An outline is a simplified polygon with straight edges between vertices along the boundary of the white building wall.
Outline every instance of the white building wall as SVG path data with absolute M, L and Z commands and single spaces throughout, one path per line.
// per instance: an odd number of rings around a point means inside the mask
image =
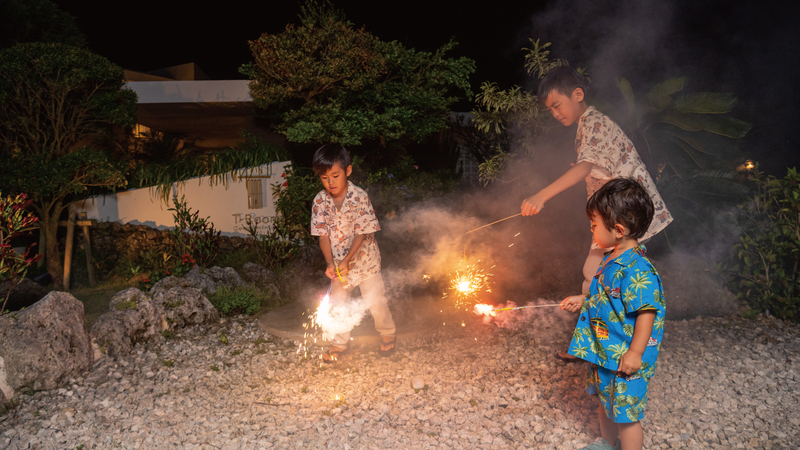
M 285 180 L 281 176 L 291 161 L 283 161 L 264 165 L 248 170 L 227 174 L 227 183 L 210 185 L 211 177 L 205 176 L 174 184 L 172 191 L 179 200 L 183 195 L 188 206 L 193 212 L 198 211 L 201 218 L 209 217 L 215 228 L 227 236 L 248 236 L 245 226 L 248 220 L 255 221 L 262 233 L 267 230 L 269 219 L 276 216 L 275 204 L 273 196 L 273 185 L 282 184 Z M 92 198 L 76 203 L 76 212 L 86 212 L 86 218 L 114 222 L 146 225 L 158 229 L 173 228 L 175 224 L 172 211 L 167 210 L 174 207 L 171 194 L 168 204 L 158 197 L 154 188 L 141 188 Z M 248 209 L 247 175 L 261 180 L 263 207 L 259 209 Z

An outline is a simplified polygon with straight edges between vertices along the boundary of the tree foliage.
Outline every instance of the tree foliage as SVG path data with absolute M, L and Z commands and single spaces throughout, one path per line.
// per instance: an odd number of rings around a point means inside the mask
M 345 145 L 356 145 L 375 138 L 383 142 L 409 137 L 418 141 L 432 132 L 446 128 L 446 116 L 451 105 L 459 99 L 458 92 L 471 96 L 468 78 L 475 68 L 475 62 L 465 57 L 451 58 L 445 56 L 457 45 L 453 40 L 431 53 L 406 48 L 397 41 L 383 42 L 362 28 L 358 29 L 328 3 L 321 5 L 309 0 L 303 7 L 299 25 L 289 24 L 281 34 L 265 34 L 249 44 L 255 61 L 242 67 L 241 72 L 251 78 L 251 91 L 254 101 L 273 122 L 275 130 L 283 134 L 292 142 L 307 143 L 333 142 Z
M 59 43 L 79 47 L 85 47 L 86 39 L 73 16 L 60 10 L 55 4 L 47 0 L 3 0 L 0 4 L 0 49 L 10 47 L 18 43 L 35 42 L 42 42 Z
M 84 49 L 51 43 L 30 43 L 16 45 L 0 52 L 0 188 L 5 192 L 28 193 L 45 233 L 48 271 L 59 286 L 61 266 L 56 238 L 58 220 L 69 198 L 86 194 L 91 187 L 117 188 L 126 185 L 125 167 L 116 160 L 109 149 L 109 140 L 104 143 L 99 139 L 108 135 L 114 125 L 131 126 L 135 123 L 135 93 L 123 88 L 122 69 L 103 58 Z
M 752 198 L 741 206 L 743 213 L 738 220 L 744 232 L 734 250 L 737 263 L 731 270 L 733 277 L 733 285 L 738 297 L 745 300 L 757 311 L 767 311 L 780 318 L 797 322 L 800 317 L 800 277 L 797 270 L 800 266 L 800 176 L 795 168 L 790 168 L 784 178 L 765 176 L 756 169 L 753 178 L 756 188 Z

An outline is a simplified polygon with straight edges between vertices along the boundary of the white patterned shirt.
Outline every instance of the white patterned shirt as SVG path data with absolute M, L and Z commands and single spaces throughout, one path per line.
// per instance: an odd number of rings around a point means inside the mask
M 338 265 L 348 254 L 356 235 L 366 235 L 357 253 L 349 263 L 349 272 L 343 276 L 345 289 L 351 289 L 380 272 L 380 252 L 373 233 L 380 230 L 380 226 L 367 193 L 348 180 L 345 198 L 340 209 L 336 208 L 333 197 L 325 190 L 320 191 L 314 199 L 312 205 L 311 234 L 317 236 L 329 236 L 331 243 L 331 247 L 334 264 Z
M 578 154 L 577 162 L 589 162 L 595 166 L 586 178 L 588 198 L 608 181 L 615 178 L 627 178 L 635 180 L 641 184 L 650 195 L 654 205 L 654 217 L 646 233 L 638 242 L 641 242 L 653 236 L 665 228 L 673 219 L 633 144 L 618 125 L 607 116 L 590 105 L 579 119 L 575 147 Z M 593 241 L 593 249 L 597 245 Z

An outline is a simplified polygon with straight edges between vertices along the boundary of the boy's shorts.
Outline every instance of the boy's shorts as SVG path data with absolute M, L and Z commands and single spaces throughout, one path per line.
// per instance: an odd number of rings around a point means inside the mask
M 643 412 L 647 403 L 647 390 L 649 381 L 636 374 L 629 376 L 617 376 L 616 372 L 589 362 L 587 377 L 587 392 L 598 397 L 605 410 L 607 417 L 615 423 L 632 423 L 641 420 L 644 416 Z

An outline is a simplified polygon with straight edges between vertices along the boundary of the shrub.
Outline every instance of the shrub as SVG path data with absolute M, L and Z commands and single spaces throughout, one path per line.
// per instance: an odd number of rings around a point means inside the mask
M 732 268 L 734 276 L 734 289 L 738 291 L 737 296 L 747 301 L 753 309 L 768 312 L 782 319 L 797 321 L 800 311 L 800 279 L 797 274 L 800 261 L 800 179 L 795 168 L 791 168 L 784 178 L 765 176 L 756 170 L 754 175 L 755 193 L 751 201 L 741 207 L 744 211 L 740 220 L 743 233 L 738 244 L 733 247 L 738 264 Z
M 246 229 L 253 239 L 253 247 L 255 250 L 258 263 L 272 270 L 280 269 L 287 263 L 292 260 L 299 250 L 299 245 L 302 241 L 296 238 L 296 234 L 293 227 L 289 224 L 287 219 L 282 215 L 273 218 L 267 233 L 263 235 L 258 235 L 258 228 L 255 223 L 247 224 Z
M 0 304 L 0 313 L 2 313 L 13 288 L 17 286 L 25 277 L 30 267 L 40 259 L 41 255 L 31 256 L 32 244 L 23 255 L 18 255 L 11 245 L 11 241 L 29 232 L 34 228 L 38 218 L 25 209 L 31 202 L 24 193 L 13 197 L 9 195 L 3 198 L 0 193 L 0 281 L 9 281 L 7 293 Z
M 174 255 L 182 259 L 184 263 L 190 261 L 202 267 L 209 267 L 217 255 L 218 240 L 221 232 L 215 231 L 213 223 L 206 218 L 199 218 L 199 211 L 192 212 L 185 201 L 185 196 L 180 199 L 174 198 L 175 207 L 168 210 L 174 212 L 175 227 L 170 233 Z
M 209 301 L 222 313 L 226 315 L 244 314 L 251 315 L 256 313 L 263 307 L 269 307 L 281 305 L 280 299 L 276 299 L 261 290 L 251 287 L 242 287 L 231 289 L 223 286 L 218 288 L 216 294 L 209 297 Z

